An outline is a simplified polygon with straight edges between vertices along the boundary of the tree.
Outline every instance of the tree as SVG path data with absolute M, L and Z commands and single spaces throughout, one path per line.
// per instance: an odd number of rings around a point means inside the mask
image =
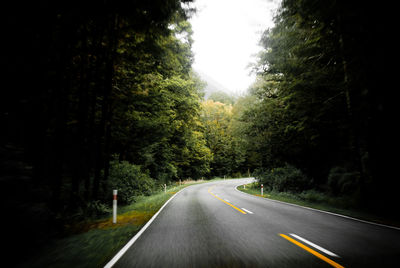
M 150 170 L 152 176 L 164 182 L 182 177 L 189 177 L 196 178 L 208 172 L 209 153 L 203 144 L 199 121 L 199 103 L 202 89 L 199 80 L 191 71 L 192 55 L 190 50 L 192 41 L 190 24 L 177 13 L 172 19 L 169 27 L 170 31 L 165 35 L 144 35 L 139 38 L 137 34 L 129 33 L 130 42 L 125 42 L 118 48 L 121 56 L 121 61 L 118 67 L 116 81 L 119 90 L 115 106 L 118 112 L 115 114 L 117 123 L 115 127 L 115 146 L 121 153 L 122 158 L 141 165 Z M 196 167 L 192 161 L 201 166 L 201 170 Z M 195 174 L 194 170 L 200 171 Z
M 156 180 L 171 180 L 183 176 L 196 177 L 207 173 L 210 154 L 206 147 L 199 120 L 200 98 L 200 85 L 191 72 L 193 57 L 191 51 L 191 29 L 187 19 L 188 11 L 184 9 L 182 3 L 191 2 L 174 0 L 158 1 L 104 1 L 100 3 L 69 1 L 46 1 L 11 4 L 2 24 L 10 37 L 4 62 L 9 67 L 5 73 L 9 87 L 1 102 L 0 124 L 7 130 L 0 134 L 2 143 L 1 157 L 18 156 L 6 165 L 11 174 L 1 174 L 5 187 L 11 186 L 10 194 L 19 190 L 21 203 L 33 211 L 39 207 L 47 216 L 37 220 L 37 227 L 45 232 L 49 222 L 56 219 L 60 224 L 88 208 L 89 202 L 109 200 L 108 181 L 111 156 L 116 153 L 120 158 L 139 166 Z M 13 212 L 21 217 L 32 212 L 17 209 Z M 20 179 L 25 170 L 29 170 L 24 180 Z
M 252 149 L 259 152 L 257 157 L 260 168 L 272 168 L 289 163 L 299 168 L 312 179 L 316 188 L 324 187 L 329 174 L 341 169 L 348 174 L 354 174 L 352 183 L 358 186 L 354 193 L 358 192 L 366 197 L 374 186 L 391 184 L 390 180 L 383 181 L 376 168 L 387 169 L 387 157 L 379 158 L 385 155 L 380 145 L 389 141 L 383 142 L 387 134 L 376 129 L 386 129 L 382 123 L 390 113 L 383 113 L 379 107 L 389 107 L 386 100 L 390 95 L 383 88 L 387 87 L 386 83 L 379 85 L 380 77 L 385 77 L 382 67 L 385 59 L 377 55 L 386 51 L 384 43 L 377 43 L 373 36 L 379 36 L 379 32 L 390 26 L 379 20 L 374 25 L 369 18 L 377 14 L 372 5 L 367 4 L 357 8 L 354 3 L 339 1 L 330 1 L 326 2 L 310 0 L 299 1 L 285 0 L 276 14 L 274 27 L 265 31 L 260 43 L 265 48 L 260 54 L 255 70 L 258 74 L 258 81 L 251 90 L 251 95 L 257 99 L 256 104 L 243 113 L 243 120 L 247 121 L 246 138 Z M 369 202 L 365 197 L 362 202 Z
M 208 98 L 208 100 L 212 100 L 215 102 L 221 102 L 221 103 L 233 105 L 235 102 L 235 98 L 226 93 L 222 91 L 214 91 L 216 92 L 212 92 Z
M 202 103 L 202 121 L 204 125 L 204 131 L 207 144 L 213 155 L 213 159 L 210 164 L 211 168 L 211 174 L 217 176 L 232 175 L 243 170 L 242 164 L 244 161 L 244 157 L 240 137 L 235 135 L 233 131 L 233 106 L 229 104 L 225 104 L 220 102 L 215 102 L 212 100 L 207 100 Z

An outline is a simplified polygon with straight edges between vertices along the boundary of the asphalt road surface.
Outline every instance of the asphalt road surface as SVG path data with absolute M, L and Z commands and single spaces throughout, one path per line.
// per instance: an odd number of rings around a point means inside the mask
M 191 186 L 178 193 L 166 206 L 152 223 L 115 264 L 114 267 L 333 267 L 400 267 L 400 230 L 376 225 L 287 204 L 277 202 L 236 191 L 236 186 L 251 181 L 249 179 L 214 182 Z

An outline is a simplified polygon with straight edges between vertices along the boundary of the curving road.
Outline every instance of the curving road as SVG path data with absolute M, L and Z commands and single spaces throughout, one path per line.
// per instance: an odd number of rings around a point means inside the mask
M 358 221 L 351 219 L 257 197 L 240 192 L 235 189 L 237 185 L 248 183 L 251 179 L 236 179 L 190 186 L 181 191 L 169 202 L 152 223 L 112 267 L 333 267 L 400 267 L 400 230 Z

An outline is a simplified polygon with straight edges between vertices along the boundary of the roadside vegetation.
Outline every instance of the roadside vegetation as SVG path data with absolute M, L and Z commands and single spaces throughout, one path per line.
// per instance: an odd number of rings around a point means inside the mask
M 93 244 L 94 248 L 88 246 L 88 256 L 115 251 L 126 234 L 133 234 L 163 201 L 162 185 L 172 186 L 183 180 L 199 180 L 203 178 L 256 176 L 272 196 L 357 211 L 365 211 L 380 218 L 399 218 L 400 214 L 393 213 L 393 206 L 398 203 L 396 148 L 398 138 L 393 130 L 398 119 L 391 109 L 396 107 L 392 79 L 393 62 L 386 63 L 398 49 L 391 50 L 393 32 L 387 22 L 387 17 L 378 19 L 377 14 L 387 14 L 387 6 L 366 2 L 360 5 L 352 1 L 283 0 L 276 13 L 273 27 L 264 31 L 260 39 L 261 50 L 252 66 L 256 81 L 243 96 L 232 97 L 220 92 L 214 93 L 205 101 L 204 84 L 192 68 L 194 57 L 191 49 L 194 42 L 189 18 L 196 11 L 189 5 L 193 0 L 136 1 L 91 1 L 85 2 L 44 0 L 9 3 L 3 25 L 6 38 L 4 52 L 4 93 L 0 99 L 0 156 L 0 180 L 2 212 L 9 220 L 2 222 L 1 235 L 6 243 L 4 255 L 12 256 L 16 251 L 29 252 L 56 239 L 60 253 L 46 254 L 49 260 L 70 251 L 77 252 L 78 240 L 83 240 L 82 246 Z M 106 218 L 110 216 L 110 202 L 113 189 L 119 189 L 119 205 L 124 205 L 120 228 L 109 228 Z M 98 240 L 107 231 L 116 243 L 106 243 Z M 86 262 L 76 256 L 76 263 Z M 122 225 L 133 220 L 133 225 Z M 59 240 L 69 234 L 74 236 Z
M 339 185 L 343 189 L 339 192 L 337 183 L 332 184 L 330 179 L 328 183 L 319 189 L 313 188 L 304 174 L 298 169 L 287 164 L 285 167 L 260 171 L 255 182 L 248 184 L 239 186 L 237 189 L 243 192 L 257 196 L 285 202 L 307 207 L 339 214 L 377 223 L 400 227 L 400 223 L 395 214 L 391 217 L 386 216 L 384 217 L 380 214 L 367 209 L 360 204 L 359 199 L 359 193 L 356 191 L 349 191 L 351 185 L 347 185 L 346 179 L 338 180 L 343 181 L 343 185 Z M 261 195 L 261 184 L 263 187 L 263 195 Z
M 112 209 L 108 206 L 102 205 L 101 208 L 97 207 L 97 215 L 101 209 L 102 216 L 96 216 L 90 217 L 71 223 L 64 225 L 63 234 L 58 237 L 53 239 L 45 246 L 36 251 L 32 249 L 22 266 L 31 267 L 103 267 L 152 217 L 171 196 L 188 186 L 204 182 L 206 181 L 182 181 L 180 186 L 179 182 L 168 185 L 165 193 L 162 187 L 148 195 L 135 196 L 135 201 L 126 203 L 122 199 L 117 201 L 123 205 L 118 205 L 118 209 L 117 224 L 112 224 Z
M 257 77 L 256 82 L 248 89 L 248 94 L 235 99 L 234 103 L 223 98 L 215 98 L 203 103 L 202 117 L 205 127 L 206 144 L 215 155 L 210 164 L 212 171 L 219 170 L 239 172 L 246 175 L 248 170 L 263 183 L 267 190 L 282 195 L 292 195 L 299 199 L 328 204 L 339 208 L 365 212 L 383 219 L 399 218 L 399 214 L 393 213 L 397 204 L 396 163 L 390 152 L 398 140 L 393 133 L 391 124 L 397 120 L 390 109 L 397 106 L 389 100 L 396 100 L 392 89 L 395 82 L 388 83 L 393 76 L 387 75 L 383 64 L 385 59 L 390 58 L 391 50 L 386 47 L 385 42 L 377 42 L 376 36 L 385 36 L 382 31 L 387 28 L 387 24 L 371 22 L 370 18 L 377 14 L 375 5 L 367 4 L 360 7 L 349 1 L 284 0 L 276 13 L 273 27 L 264 31 L 259 44 L 263 47 L 252 67 Z

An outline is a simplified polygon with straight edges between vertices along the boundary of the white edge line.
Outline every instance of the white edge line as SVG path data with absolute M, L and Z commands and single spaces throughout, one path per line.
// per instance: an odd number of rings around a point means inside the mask
M 229 203 L 231 202 L 227 199 L 223 199 L 227 202 Z
M 299 240 L 304 241 L 302 242 L 306 243 L 311 246 L 329 255 L 334 257 L 338 257 L 341 258 L 338 255 L 324 248 L 319 246 L 314 243 L 311 242 L 306 239 L 303 238 L 295 234 L 291 233 L 289 234 Z
M 344 218 L 356 221 L 373 225 L 393 229 L 400 231 L 400 228 L 398 227 L 387 225 L 372 222 L 355 218 L 331 212 L 321 210 L 290 203 L 285 202 L 268 198 L 261 197 L 249 194 L 242 191 L 240 191 L 236 188 L 244 184 L 240 184 L 235 187 L 235 190 L 243 194 L 245 194 L 251 196 L 255 198 L 261 198 L 265 200 L 284 204 L 302 208 L 315 211 L 324 213 Z
M 243 210 L 250 214 L 254 214 L 254 213 L 244 208 L 241 209 Z
M 171 198 L 167 200 L 164 204 L 153 216 L 129 242 L 103 267 L 106 268 L 111 268 L 125 253 L 136 241 L 142 234 L 150 225 L 164 208 L 170 201 L 182 191 L 188 188 L 189 187 L 185 187 L 172 196 Z

